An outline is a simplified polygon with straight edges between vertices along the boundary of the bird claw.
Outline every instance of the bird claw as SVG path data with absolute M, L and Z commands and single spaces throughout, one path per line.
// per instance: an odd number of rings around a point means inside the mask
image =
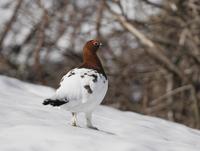
M 77 124 L 75 123 L 70 124 L 75 127 L 77 127 Z

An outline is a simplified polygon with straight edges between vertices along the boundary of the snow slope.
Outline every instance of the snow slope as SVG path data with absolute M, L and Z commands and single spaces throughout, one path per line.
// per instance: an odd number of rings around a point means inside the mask
M 98 127 L 101 131 L 98 131 L 85 128 L 85 120 L 82 113 L 78 117 L 78 124 L 83 128 L 78 128 L 70 126 L 71 113 L 55 108 L 44 106 L 42 104 L 43 99 L 51 95 L 54 90 L 50 88 L 26 83 L 10 78 L 4 76 L 0 76 L 0 151 L 200 151 L 200 131 L 195 130 L 182 125 L 151 117 L 145 116 L 130 112 L 123 112 L 107 107 L 101 106 L 94 112 L 94 125 Z

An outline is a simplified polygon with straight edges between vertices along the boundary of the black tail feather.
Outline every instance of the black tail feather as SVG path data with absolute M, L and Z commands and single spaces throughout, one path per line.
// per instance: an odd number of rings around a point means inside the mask
M 49 104 L 53 106 L 60 106 L 68 102 L 65 101 L 56 99 L 57 100 L 47 99 L 45 101 L 44 99 L 43 105 L 49 105 Z

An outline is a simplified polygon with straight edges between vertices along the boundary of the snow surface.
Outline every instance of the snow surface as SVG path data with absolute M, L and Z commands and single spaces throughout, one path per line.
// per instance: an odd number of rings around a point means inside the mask
M 94 113 L 94 119 L 93 121 L 94 125 L 100 129 L 100 131 L 89 129 L 85 127 L 85 120 L 82 113 L 78 117 L 78 123 L 80 127 L 74 127 L 70 126 L 71 116 L 69 112 L 56 108 L 44 106 L 42 104 L 43 99 L 52 95 L 54 91 L 52 88 L 25 83 L 15 79 L 9 78 L 4 76 L 0 76 L 0 151 L 200 151 L 200 131 L 192 129 L 182 125 L 170 122 L 157 118 L 142 115 L 131 112 L 124 112 L 104 106 L 100 106 Z

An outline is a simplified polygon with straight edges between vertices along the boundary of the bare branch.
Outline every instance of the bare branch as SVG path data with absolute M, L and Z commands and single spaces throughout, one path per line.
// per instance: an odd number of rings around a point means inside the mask
M 43 17 L 41 18 L 43 18 L 41 22 L 39 30 L 37 32 L 38 38 L 36 46 L 34 52 L 34 70 L 37 74 L 38 77 L 37 77 L 40 82 L 42 79 L 42 68 L 40 62 L 40 51 L 44 43 L 45 39 L 45 29 L 48 24 L 48 16 L 47 11 L 44 11 Z
M 17 2 L 17 6 L 16 4 L 14 11 L 13 10 L 13 14 L 10 20 L 6 23 L 5 28 L 3 31 L 3 33 L 1 33 L 0 42 L 0 53 L 2 50 L 2 45 L 4 40 L 12 26 L 16 19 L 18 14 L 19 9 L 23 1 L 24 0 L 18 0 Z
M 180 87 L 171 91 L 170 91 L 163 95 L 154 100 L 152 100 L 150 104 L 151 106 L 155 106 L 155 105 L 159 104 L 160 100 L 161 102 L 162 100 L 177 94 L 178 93 L 183 92 L 181 91 L 191 90 L 192 86 L 193 85 L 187 85 Z
M 103 11 L 105 7 L 105 0 L 103 0 L 99 2 L 99 6 L 97 11 L 96 26 L 97 38 L 98 40 L 101 36 L 100 33 L 101 23 L 103 12 Z
M 147 47 L 146 52 L 151 56 L 157 61 L 161 63 L 167 70 L 173 73 L 178 76 L 178 77 L 184 81 L 185 81 L 185 79 L 181 71 L 168 59 L 165 55 L 160 52 L 162 52 L 154 43 L 138 30 L 131 24 L 122 16 L 116 13 L 107 5 L 108 10 L 112 13 L 115 18 L 120 22 L 122 26 L 137 38 L 138 38 L 141 43 L 145 46 Z

